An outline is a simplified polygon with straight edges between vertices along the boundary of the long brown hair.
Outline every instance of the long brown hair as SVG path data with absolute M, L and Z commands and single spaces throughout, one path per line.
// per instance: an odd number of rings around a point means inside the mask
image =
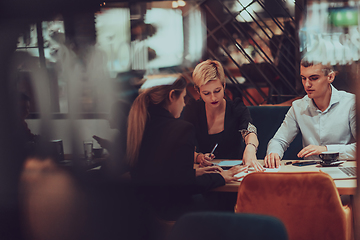
M 174 94 L 177 99 L 185 88 L 187 83 L 184 77 L 180 75 L 175 82 L 171 85 L 162 85 L 153 87 L 142 91 L 139 95 L 134 101 L 129 114 L 128 120 L 127 143 L 127 159 L 130 167 L 134 167 L 136 165 L 143 136 L 147 119 L 148 113 L 147 109 L 150 103 L 164 107 L 168 104 L 169 94 L 174 89 Z

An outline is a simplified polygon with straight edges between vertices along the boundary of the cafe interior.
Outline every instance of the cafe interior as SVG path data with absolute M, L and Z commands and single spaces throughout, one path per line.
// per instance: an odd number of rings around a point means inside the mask
M 359 66 L 360 52 L 359 1 L 341 0 L 328 1 L 302 0 L 188 0 L 165 1 L 75 0 L 13 0 L 0 2 L 0 129 L 0 197 L 0 239 L 48 240 L 147 239 L 223 239 L 360 239 L 360 206 L 356 177 L 338 178 L 322 173 L 322 165 L 295 166 L 294 162 L 305 163 L 297 154 L 302 148 L 302 137 L 299 133 L 284 154 L 280 169 L 270 173 L 249 173 L 242 179 L 214 189 L 209 192 L 232 200 L 230 211 L 196 211 L 186 214 L 176 221 L 164 219 L 151 212 L 143 202 L 136 197 L 129 172 L 123 170 L 124 150 L 108 148 L 114 138 L 126 136 L 129 110 L 144 83 L 165 76 L 182 73 L 187 82 L 187 99 L 200 97 L 194 86 L 192 74 L 196 64 L 208 59 L 218 60 L 223 66 L 226 78 L 225 96 L 232 100 L 239 98 L 249 110 L 259 138 L 257 157 L 262 164 L 265 157 L 267 145 L 281 124 L 293 101 L 306 96 L 300 76 L 300 62 L 302 58 L 333 65 L 337 77 L 332 86 L 355 95 L 357 106 L 360 106 Z M 340 165 L 356 168 L 357 160 L 347 160 Z

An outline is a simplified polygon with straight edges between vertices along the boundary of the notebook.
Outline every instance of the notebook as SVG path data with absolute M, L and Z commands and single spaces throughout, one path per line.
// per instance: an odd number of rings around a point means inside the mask
M 356 178 L 356 168 L 355 166 L 352 166 L 348 167 L 336 167 L 322 168 L 319 170 L 328 174 L 334 179 L 347 179 Z

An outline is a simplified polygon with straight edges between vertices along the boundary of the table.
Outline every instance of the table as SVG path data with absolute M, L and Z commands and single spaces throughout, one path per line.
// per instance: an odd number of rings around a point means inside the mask
M 355 195 L 357 185 L 356 183 L 356 179 L 345 179 L 341 180 L 334 180 L 336 186 L 340 195 Z M 319 165 L 321 164 L 304 166 L 300 167 L 291 165 L 285 165 L 286 161 L 287 162 L 292 160 L 282 160 L 281 163 L 281 167 L 279 171 L 277 172 L 318 172 L 323 168 Z M 228 183 L 223 186 L 213 189 L 213 191 L 222 192 L 237 192 L 240 184 L 241 184 L 241 181 L 236 182 Z M 346 162 L 341 165 L 343 166 L 356 166 L 356 161 L 346 161 Z M 212 162 L 219 162 L 222 160 L 215 160 Z M 264 160 L 259 160 L 260 163 L 263 164 Z M 308 161 L 306 160 L 301 160 L 304 161 Z
M 89 161 L 85 160 L 83 155 L 79 155 L 78 157 L 79 157 L 78 161 L 79 161 L 77 165 L 82 168 L 86 170 L 90 170 L 99 167 L 106 161 L 107 157 L 106 155 L 101 156 L 103 157 L 98 158 L 92 157 L 94 158 Z M 58 163 L 59 166 L 66 167 L 72 167 L 75 165 L 74 160 L 74 156 L 71 154 L 64 154 L 64 160 L 59 162 Z

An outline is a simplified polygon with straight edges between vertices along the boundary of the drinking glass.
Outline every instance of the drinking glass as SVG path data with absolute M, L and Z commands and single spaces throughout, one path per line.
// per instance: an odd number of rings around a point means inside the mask
M 88 140 L 83 142 L 84 148 L 84 154 L 85 160 L 90 161 L 92 160 L 93 145 L 93 141 L 92 140 Z

